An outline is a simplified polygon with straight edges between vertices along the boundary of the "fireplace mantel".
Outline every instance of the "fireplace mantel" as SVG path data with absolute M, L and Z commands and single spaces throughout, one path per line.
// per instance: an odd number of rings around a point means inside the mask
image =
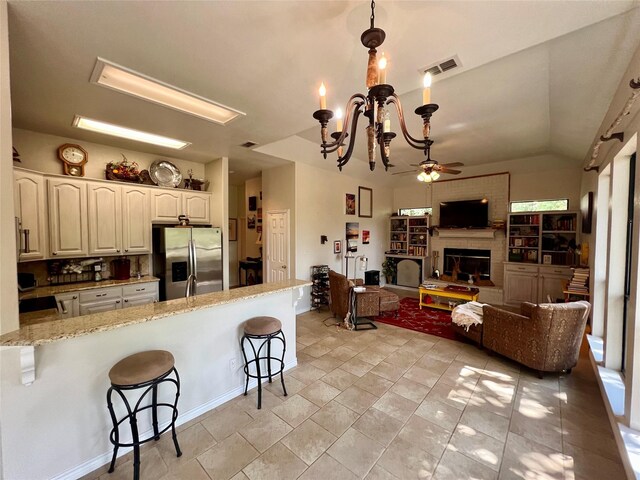
M 439 237 L 444 238 L 490 238 L 490 239 L 495 237 L 495 231 L 497 231 L 492 228 L 478 229 L 461 229 L 439 229 L 437 230 Z

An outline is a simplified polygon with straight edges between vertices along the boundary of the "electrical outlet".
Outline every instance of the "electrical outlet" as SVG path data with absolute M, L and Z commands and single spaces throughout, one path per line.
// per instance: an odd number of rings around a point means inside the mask
M 229 363 L 229 368 L 232 372 L 233 371 L 237 370 L 237 358 L 233 357 L 234 358 L 230 358 Z

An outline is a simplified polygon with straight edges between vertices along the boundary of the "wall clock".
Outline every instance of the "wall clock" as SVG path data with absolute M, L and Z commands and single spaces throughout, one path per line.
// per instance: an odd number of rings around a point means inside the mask
M 74 144 L 63 144 L 58 149 L 58 158 L 63 163 L 64 173 L 66 175 L 81 177 L 85 175 L 84 166 L 88 160 L 88 154 L 81 146 Z

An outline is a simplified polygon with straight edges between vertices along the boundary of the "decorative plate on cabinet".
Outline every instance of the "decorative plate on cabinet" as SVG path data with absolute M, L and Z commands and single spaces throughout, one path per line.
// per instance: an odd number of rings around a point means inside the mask
M 152 163 L 149 169 L 150 178 L 159 186 L 166 187 L 177 187 L 182 180 L 182 175 L 179 169 L 172 163 L 166 160 L 157 160 Z

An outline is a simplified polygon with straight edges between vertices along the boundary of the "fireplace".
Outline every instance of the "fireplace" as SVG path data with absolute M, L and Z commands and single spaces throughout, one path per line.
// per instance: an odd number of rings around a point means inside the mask
M 458 280 L 464 281 L 468 281 L 471 276 L 475 276 L 477 280 L 490 280 L 491 256 L 491 251 L 482 249 L 454 248 L 444 248 L 444 273 L 451 276 L 457 262 L 459 262 L 459 270 L 457 276 Z

